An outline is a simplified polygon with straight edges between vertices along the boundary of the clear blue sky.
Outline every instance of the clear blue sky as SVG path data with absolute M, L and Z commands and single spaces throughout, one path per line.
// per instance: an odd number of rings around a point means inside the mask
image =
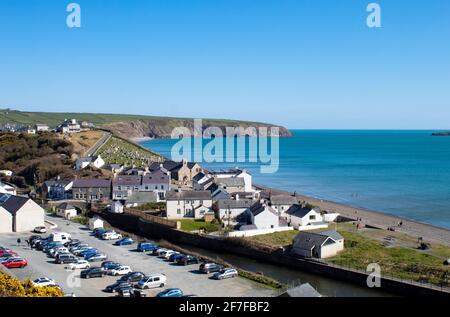
M 51 0 L 0 0 L 0 106 L 32 111 L 63 111 L 125 113 L 177 116 L 233 118 L 272 122 L 295 128 L 398 128 L 403 129 L 450 128 L 450 0 L 392 0 L 376 1 L 382 6 L 382 29 L 369 29 L 366 25 L 366 7 L 370 0 L 106 0 L 77 0 L 82 9 L 82 29 L 69 29 L 66 25 L 66 5 L 73 1 Z

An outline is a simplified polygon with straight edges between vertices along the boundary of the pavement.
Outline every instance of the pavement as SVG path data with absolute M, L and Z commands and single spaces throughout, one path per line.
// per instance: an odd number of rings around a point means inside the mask
M 113 246 L 114 241 L 103 241 L 91 235 L 91 231 L 85 227 L 74 223 L 68 225 L 66 220 L 52 217 L 51 221 L 57 224 L 59 228 L 54 230 L 70 233 L 73 239 L 79 239 L 98 249 L 107 255 L 109 260 L 117 261 L 123 265 L 129 265 L 133 271 L 139 271 L 146 274 L 163 273 L 167 276 L 167 282 L 164 288 L 151 289 L 147 291 L 147 296 L 151 297 L 166 288 L 177 287 L 183 290 L 184 294 L 196 295 L 200 297 L 267 297 L 272 295 L 273 291 L 263 287 L 249 280 L 239 277 L 219 281 L 211 279 L 211 275 L 202 274 L 198 272 L 198 265 L 179 266 L 148 254 L 135 251 L 136 243 L 129 246 Z M 80 270 L 71 271 L 65 270 L 65 265 L 53 263 L 53 259 L 48 257 L 43 252 L 28 248 L 25 241 L 32 233 L 12 233 L 10 234 L 0 234 L 0 245 L 10 248 L 28 260 L 29 265 L 22 269 L 12 269 L 14 275 L 21 280 L 28 279 L 35 279 L 39 277 L 48 277 L 54 279 L 62 288 L 65 293 L 72 293 L 79 297 L 101 297 L 114 296 L 114 294 L 102 292 L 106 286 L 114 283 L 118 277 L 107 276 L 103 278 L 79 279 Z M 22 241 L 21 245 L 16 244 L 19 237 Z M 99 266 L 101 263 L 94 263 L 93 266 Z

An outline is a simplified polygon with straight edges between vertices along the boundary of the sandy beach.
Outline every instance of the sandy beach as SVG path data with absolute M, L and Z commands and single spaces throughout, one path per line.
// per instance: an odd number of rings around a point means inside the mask
M 152 140 L 155 138 L 149 137 L 137 137 L 133 138 L 130 138 L 131 141 L 135 143 L 138 143 Z
M 386 229 L 390 227 L 394 227 L 395 231 L 404 233 L 414 238 L 422 237 L 425 242 L 433 242 L 445 245 L 450 246 L 450 230 L 416 221 L 371 210 L 359 208 L 306 196 L 296 193 L 296 196 L 299 201 L 304 201 L 310 204 L 318 207 L 329 212 L 336 212 L 345 217 L 356 220 L 356 219 L 361 218 L 361 223 L 382 229 Z M 257 185 L 258 188 L 270 191 L 272 195 L 277 194 L 284 194 L 293 195 L 293 193 L 271 188 L 265 186 Z M 402 222 L 401 226 L 397 225 Z

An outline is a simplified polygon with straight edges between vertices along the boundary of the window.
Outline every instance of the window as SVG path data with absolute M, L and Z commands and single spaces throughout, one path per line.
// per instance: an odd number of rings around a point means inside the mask
M 177 214 L 181 214 L 181 209 L 178 208 L 177 210 Z
M 310 215 L 309 218 L 311 220 L 315 220 L 316 218 L 316 216 L 314 215 Z

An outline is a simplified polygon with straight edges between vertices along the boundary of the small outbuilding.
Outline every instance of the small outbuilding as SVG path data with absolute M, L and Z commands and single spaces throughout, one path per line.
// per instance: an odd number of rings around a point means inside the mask
M 97 217 L 94 217 L 89 220 L 89 229 L 92 230 L 96 229 L 97 228 L 103 228 L 104 223 L 103 220 Z
M 57 215 L 66 219 L 70 219 L 77 216 L 77 211 L 75 207 L 67 203 L 62 203 L 57 207 L 56 212 Z
M 113 201 L 109 209 L 110 212 L 113 213 L 119 213 L 119 214 L 124 212 L 124 205 L 119 201 Z
M 306 232 L 300 232 L 294 239 L 292 247 L 292 253 L 299 256 L 309 258 L 315 257 L 316 258 L 326 258 L 334 256 L 344 249 L 344 238 L 337 231 L 331 230 L 333 231 L 326 231 L 318 233 Z
M 8 194 L 0 193 L 0 232 L 4 233 L 32 231 L 36 226 L 44 226 L 44 218 L 45 212 L 43 208 L 41 207 L 30 198 Z

